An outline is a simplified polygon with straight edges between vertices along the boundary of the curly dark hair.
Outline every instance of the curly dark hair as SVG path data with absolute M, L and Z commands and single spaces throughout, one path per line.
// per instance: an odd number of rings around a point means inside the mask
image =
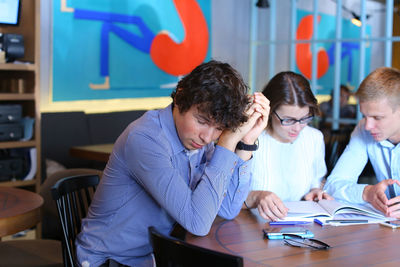
M 197 105 L 198 111 L 219 126 L 225 129 L 229 129 L 234 130 L 248 119 L 246 111 L 250 101 L 247 95 L 248 89 L 240 74 L 228 64 L 213 60 L 198 66 L 189 74 L 180 80 L 175 90 L 171 95 L 174 105 L 177 105 L 180 113 L 188 111 L 192 106 Z
M 283 104 L 292 105 L 296 105 L 300 107 L 308 106 L 310 109 L 310 114 L 314 116 L 319 114 L 319 109 L 317 100 L 314 95 L 310 87 L 308 80 L 303 76 L 299 74 L 289 71 L 281 72 L 275 75 L 268 83 L 264 88 L 262 92 L 265 96 L 270 102 L 270 115 Z M 271 121 L 269 120 L 269 126 Z

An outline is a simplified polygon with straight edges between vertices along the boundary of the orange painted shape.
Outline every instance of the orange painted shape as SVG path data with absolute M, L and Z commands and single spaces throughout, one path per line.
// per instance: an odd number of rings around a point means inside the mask
M 206 56 L 208 48 L 209 36 L 206 20 L 198 3 L 194 0 L 174 0 L 174 3 L 181 20 L 185 33 L 184 39 L 180 44 L 173 41 L 167 32 L 161 32 L 155 36 L 150 49 L 150 55 L 154 63 L 162 70 L 171 75 L 177 76 L 186 74 L 193 70 L 198 65 L 203 62 Z
M 299 69 L 303 75 L 309 79 L 311 79 L 312 69 L 312 61 L 311 44 L 300 43 L 296 45 L 296 62 Z M 297 30 L 296 37 L 297 40 L 311 40 L 313 33 L 314 28 L 313 25 L 313 15 L 307 15 L 301 19 Z M 317 57 L 317 80 L 321 77 L 328 71 L 329 65 L 329 59 L 328 54 L 325 50 L 321 48 L 318 52 Z M 318 16 L 317 20 L 320 21 L 321 17 Z

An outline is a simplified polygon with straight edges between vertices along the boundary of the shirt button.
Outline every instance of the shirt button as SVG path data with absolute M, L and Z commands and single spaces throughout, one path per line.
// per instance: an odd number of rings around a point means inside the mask
M 226 197 L 226 193 L 224 193 L 224 197 Z

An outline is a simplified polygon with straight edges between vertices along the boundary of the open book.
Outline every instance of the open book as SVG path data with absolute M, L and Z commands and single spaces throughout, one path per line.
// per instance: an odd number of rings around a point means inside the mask
M 368 223 L 375 223 L 394 219 L 389 217 L 385 217 L 382 213 L 374 208 L 369 204 L 363 205 L 351 204 L 339 202 L 335 200 L 320 200 L 319 202 L 307 201 L 300 201 L 284 202 L 284 204 L 289 210 L 287 217 L 283 220 L 294 221 L 312 221 L 315 217 L 322 220 L 331 219 L 359 219 L 368 220 Z

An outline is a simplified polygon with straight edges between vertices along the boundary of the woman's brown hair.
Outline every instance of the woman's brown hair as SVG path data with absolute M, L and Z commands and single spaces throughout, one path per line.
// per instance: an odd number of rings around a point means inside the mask
M 299 74 L 289 71 L 285 72 L 281 72 L 275 75 L 268 83 L 264 88 L 262 92 L 268 99 L 270 102 L 270 114 L 282 105 L 293 105 L 297 106 L 302 107 L 308 106 L 310 110 L 310 115 L 319 115 L 319 109 L 317 100 L 311 90 L 310 85 L 307 79 L 303 76 Z

